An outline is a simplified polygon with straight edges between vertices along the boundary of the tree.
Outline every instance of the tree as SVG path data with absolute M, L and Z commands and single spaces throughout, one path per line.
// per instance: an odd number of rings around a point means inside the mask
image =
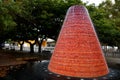
M 114 22 L 117 29 L 116 36 L 115 35 L 115 40 L 116 44 L 119 48 L 120 50 L 120 6 L 119 8 L 120 4 L 120 1 L 119 0 L 115 0 L 115 3 L 112 8 L 112 14 L 111 18 L 113 22 L 113 24 Z
M 113 5 L 111 1 L 109 0 L 105 0 L 107 1 L 103 2 L 97 7 L 93 5 L 88 5 L 87 7 L 88 9 L 93 22 L 99 38 L 102 45 L 105 45 L 116 46 L 116 40 L 114 39 L 118 38 L 115 36 L 119 33 L 118 32 L 117 26 L 116 28 L 114 21 L 113 23 L 112 14 L 112 7 Z
M 8 11 L 7 5 L 4 4 L 6 3 L 0 2 L 0 44 L 2 44 L 5 40 L 10 38 L 12 36 L 8 34 L 12 33 L 16 25 L 16 24 L 13 20 L 13 16 L 12 18 L 10 14 L 9 13 L 9 9 Z
M 22 40 L 28 42 L 31 46 L 31 52 L 34 52 L 32 46 L 37 43 L 38 43 L 40 47 L 39 50 L 40 52 L 42 41 L 47 37 L 51 37 L 49 38 L 57 39 L 58 34 L 62 24 L 63 20 L 65 16 L 65 14 L 68 8 L 68 6 L 70 6 L 77 3 L 77 2 L 81 3 L 81 1 L 77 0 L 73 1 L 75 0 L 68 1 L 70 0 L 64 0 L 66 1 L 60 0 L 51 0 L 53 1 L 49 0 L 23 0 L 20 6 L 20 10 L 18 11 L 23 10 L 20 13 L 13 10 L 12 10 L 14 13 L 15 17 L 15 21 L 17 24 L 15 34 L 17 35 L 13 38 L 15 39 Z M 28 40 L 35 40 L 35 43 L 31 44 Z M 38 39 L 38 38 L 41 38 L 39 42 Z

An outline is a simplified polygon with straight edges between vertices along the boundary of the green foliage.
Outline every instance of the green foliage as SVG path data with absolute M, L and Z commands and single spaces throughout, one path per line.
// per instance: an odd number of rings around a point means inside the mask
M 10 36 L 8 34 L 13 31 L 14 27 L 15 29 L 16 24 L 13 20 L 13 17 L 9 14 L 9 10 L 8 9 L 6 4 L 5 6 L 5 4 L 1 2 L 0 5 L 0 43 L 1 43 L 8 38 L 10 38 Z M 7 36 L 7 37 L 6 38 L 6 36 Z
M 105 0 L 107 1 L 103 2 L 97 7 L 93 5 L 88 5 L 87 7 L 89 11 L 91 17 L 97 32 L 99 38 L 102 45 L 106 44 L 108 45 L 115 46 L 117 45 L 118 47 L 119 41 L 116 39 L 119 39 L 120 40 L 118 36 L 120 36 L 117 34 L 120 34 L 120 32 L 116 25 L 117 21 L 120 21 L 116 19 L 118 18 L 116 18 L 114 21 L 113 17 L 113 13 L 114 11 L 113 6 L 116 4 L 111 4 L 113 3 L 109 0 Z
M 64 18 L 67 10 L 69 6 L 70 6 L 77 3 L 78 4 L 82 3 L 81 2 L 80 0 L 70 0 L 72 1 L 67 0 L 63 1 L 64 0 L 24 0 L 22 1 L 21 10 L 22 10 L 20 14 L 17 14 L 17 18 L 16 19 L 17 23 L 17 27 L 18 29 L 22 27 L 22 29 L 25 29 L 20 31 L 16 31 L 17 33 L 15 34 L 19 33 L 19 37 L 24 35 L 20 35 L 22 34 L 26 35 L 25 38 L 34 39 L 38 36 L 47 35 L 45 36 L 50 37 L 56 39 L 57 39 L 58 34 L 62 24 Z M 26 30 L 28 31 L 29 35 L 23 32 L 26 32 Z M 28 26 L 26 27 L 24 27 L 20 25 Z M 29 37 L 26 37 L 27 36 Z
M 19 1 L 15 1 L 17 2 L 11 1 L 6 3 L 1 1 L 0 4 L 0 41 L 11 38 L 13 40 L 26 40 L 30 39 L 34 40 L 40 37 L 44 36 L 49 37 L 54 39 L 58 39 L 57 38 L 58 35 L 64 19 L 68 8 L 73 5 L 81 5 L 81 4 L 86 6 L 89 12 L 94 25 L 101 43 L 103 44 L 114 45 L 120 45 L 120 8 L 120 4 L 119 0 L 115 0 L 115 4 L 111 4 L 113 3 L 109 0 L 107 0 L 103 2 L 98 6 L 96 6 L 93 4 L 87 5 L 87 3 L 84 3 L 80 0 L 23 0 Z M 5 38 L 3 37 L 6 36 Z

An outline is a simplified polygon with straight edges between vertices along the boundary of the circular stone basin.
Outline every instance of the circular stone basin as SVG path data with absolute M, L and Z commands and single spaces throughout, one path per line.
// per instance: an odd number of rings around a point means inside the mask
M 6 77 L 3 77 L 4 80 L 120 80 L 120 71 L 119 69 L 109 68 L 109 74 L 108 74 L 104 76 L 92 78 L 83 78 L 77 77 L 65 76 L 58 74 L 56 74 L 48 70 L 48 68 L 49 60 L 43 60 L 41 61 L 29 62 L 23 65 L 18 69 L 16 69 L 12 68 L 9 72 L 11 72 L 7 74 Z
M 110 70 L 109 74 L 108 74 L 104 76 L 92 78 L 84 78 L 74 77 L 66 76 L 54 73 L 48 70 L 47 65 L 44 66 L 44 71 L 47 76 L 45 77 L 49 78 L 46 80 L 50 80 L 48 79 L 53 80 L 120 80 L 120 70 L 115 69 L 111 68 L 109 68 L 109 72 Z M 48 64 L 47 62 L 46 64 Z M 46 69 L 45 70 L 45 68 L 46 68 Z

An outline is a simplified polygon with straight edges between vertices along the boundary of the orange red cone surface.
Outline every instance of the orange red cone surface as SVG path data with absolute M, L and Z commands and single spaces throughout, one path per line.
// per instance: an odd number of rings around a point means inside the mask
M 56 73 L 63 75 L 77 77 L 81 77 L 85 78 L 96 77 L 103 76 L 107 74 L 108 74 L 109 71 L 104 57 L 101 48 L 100 44 L 95 31 L 92 23 L 86 8 L 83 6 L 82 6 L 77 5 L 70 7 L 67 12 L 66 17 L 63 24 L 61 31 L 59 35 L 58 40 L 55 47 L 54 51 L 49 64 L 48 69 L 53 72 Z

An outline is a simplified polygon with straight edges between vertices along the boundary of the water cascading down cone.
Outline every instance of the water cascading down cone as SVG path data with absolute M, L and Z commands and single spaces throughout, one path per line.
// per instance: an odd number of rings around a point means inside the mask
M 63 24 L 57 41 L 54 51 L 49 64 L 48 67 L 48 69 L 52 72 L 63 75 L 75 77 L 79 77 L 88 78 L 104 76 L 104 75 L 108 74 L 109 70 L 104 57 L 103 54 L 100 44 L 98 39 L 93 25 L 90 18 L 87 10 L 84 6 L 76 5 L 75 6 L 71 6 L 68 10 Z

